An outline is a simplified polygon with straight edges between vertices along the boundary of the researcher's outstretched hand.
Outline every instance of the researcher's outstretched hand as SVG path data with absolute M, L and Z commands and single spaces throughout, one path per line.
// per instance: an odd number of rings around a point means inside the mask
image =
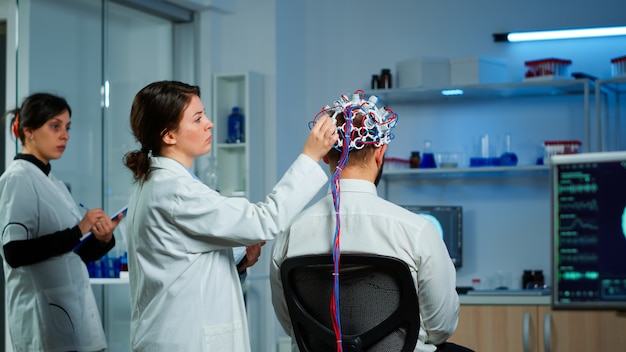
M 244 271 L 249 267 L 255 264 L 258 260 L 261 254 L 261 247 L 265 245 L 265 241 L 252 245 L 246 247 L 246 251 L 245 260 L 237 267 L 240 273 Z
M 302 153 L 312 158 L 313 160 L 318 161 L 327 154 L 329 150 L 333 147 L 339 136 L 336 131 L 337 127 L 331 118 L 326 113 L 320 117 L 312 128 L 306 142 Z

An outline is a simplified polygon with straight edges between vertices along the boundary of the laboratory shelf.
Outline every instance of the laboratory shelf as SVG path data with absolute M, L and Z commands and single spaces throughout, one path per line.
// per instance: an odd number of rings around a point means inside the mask
M 422 103 L 433 104 L 450 104 L 474 101 L 490 101 L 508 99 L 553 97 L 576 96 L 583 96 L 583 122 L 584 130 L 583 151 L 601 150 L 601 136 L 600 131 L 596 131 L 596 146 L 591 146 L 591 112 L 590 95 L 595 94 L 597 99 L 598 88 L 595 81 L 587 79 L 574 79 L 565 78 L 557 79 L 489 84 L 481 84 L 432 88 L 400 88 L 368 90 L 367 95 L 375 95 L 379 97 L 385 106 L 397 104 L 418 104 Z M 443 90 L 462 90 L 462 95 L 442 95 Z
M 127 275 L 126 277 L 114 278 L 90 278 L 90 284 L 95 285 L 101 285 L 122 284 L 129 284 L 129 279 Z
M 609 79 L 598 80 L 597 83 L 598 89 L 605 90 L 605 89 L 614 93 L 626 93 L 626 76 L 622 77 L 618 77 Z
M 248 146 L 247 145 L 246 143 L 218 143 L 217 146 L 218 148 L 229 149 L 239 149 L 246 150 L 244 149 Z
M 596 124 L 595 128 L 602 137 L 603 144 L 599 150 L 624 150 L 624 141 L 622 137 L 623 125 L 623 106 L 626 95 L 626 76 L 600 80 L 596 81 L 595 92 Z
M 550 295 L 538 296 L 519 296 L 502 294 L 504 295 L 481 296 L 477 295 L 466 295 L 459 295 L 459 300 L 461 305 L 487 305 L 491 306 L 496 305 L 550 305 Z
M 544 176 L 548 175 L 550 169 L 549 165 L 530 165 L 526 166 L 497 166 L 481 167 L 459 168 L 407 169 L 397 169 L 385 170 L 382 176 L 384 180 L 410 179 L 443 178 L 457 177 L 461 178 L 472 177 L 489 177 L 512 176 L 518 175 L 523 176 Z
M 588 96 L 590 92 L 590 86 L 594 82 L 587 79 L 561 79 L 559 80 L 531 81 L 509 83 L 487 84 L 442 87 L 438 88 L 405 88 L 383 89 L 370 90 L 366 93 L 375 95 L 382 99 L 385 104 L 400 103 L 433 102 L 440 102 L 444 101 L 448 102 L 465 100 L 528 97 L 551 96 L 580 95 Z M 459 89 L 463 91 L 463 95 L 442 95 L 443 90 Z
M 120 277 L 116 278 L 90 278 L 90 283 L 93 285 L 101 285 L 122 284 L 128 284 L 129 282 L 129 275 L 128 271 L 121 271 L 120 273 Z
M 210 184 L 226 196 L 242 196 L 254 201 L 262 200 L 264 196 L 264 137 L 263 96 L 258 93 L 263 91 L 263 78 L 261 74 L 249 71 L 248 72 L 215 74 L 213 78 L 213 91 L 212 104 L 214 147 L 210 156 L 202 157 L 197 166 L 201 169 L 196 172 L 204 178 L 204 182 Z M 228 138 L 228 119 L 234 107 L 239 107 L 244 119 L 245 142 L 239 143 L 224 143 Z M 213 165 L 202 168 L 202 162 L 208 162 L 211 157 Z M 211 174 L 215 176 L 206 177 Z

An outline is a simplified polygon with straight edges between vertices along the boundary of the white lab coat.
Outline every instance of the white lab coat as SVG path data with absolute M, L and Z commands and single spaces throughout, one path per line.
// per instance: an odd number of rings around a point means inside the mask
M 327 176 L 318 163 L 301 154 L 263 203 L 253 204 L 243 198 L 224 197 L 196 179 L 183 165 L 172 159 L 161 157 L 152 157 L 153 170 L 148 181 L 137 184 L 130 198 L 127 222 L 129 271 L 131 295 L 131 343 L 133 351 L 185 351 L 250 352 L 248 328 L 241 287 L 233 257 L 232 247 L 245 246 L 272 239 L 289 225 L 292 218 L 301 211 L 326 183 Z
M 9 316 L 9 328 L 14 352 L 29 351 L 63 352 L 68 351 L 93 351 L 105 349 L 107 345 L 95 299 L 90 286 L 87 268 L 78 255 L 71 251 L 62 255 L 50 258 L 42 262 L 12 269 L 5 261 L 4 266 L 6 285 L 6 299 Z M 82 218 L 78 209 L 66 186 L 51 173 L 47 176 L 37 166 L 26 160 L 14 160 L 0 178 L 0 224 L 2 231 L 2 246 L 11 241 L 32 239 L 76 226 Z

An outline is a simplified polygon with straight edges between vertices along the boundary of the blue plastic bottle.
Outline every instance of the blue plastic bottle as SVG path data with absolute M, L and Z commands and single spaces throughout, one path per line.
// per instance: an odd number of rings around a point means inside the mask
M 228 118 L 228 136 L 227 143 L 241 143 L 245 141 L 244 136 L 244 117 L 241 113 L 239 107 L 236 106 L 232 108 L 232 112 Z

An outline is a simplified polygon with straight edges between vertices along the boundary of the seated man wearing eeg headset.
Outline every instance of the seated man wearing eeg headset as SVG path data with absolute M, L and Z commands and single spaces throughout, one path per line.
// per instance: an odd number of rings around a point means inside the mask
M 344 95 L 331 106 L 327 106 L 315 117 L 327 114 L 336 122 L 340 137 L 333 148 L 323 159 L 329 166 L 333 176 L 329 194 L 295 218 L 287 233 L 275 240 L 270 271 L 273 304 L 279 321 L 285 330 L 292 338 L 292 351 L 298 351 L 290 320 L 280 277 L 280 267 L 285 258 L 310 254 L 332 253 L 339 248 L 343 252 L 369 253 L 399 258 L 408 264 L 413 275 L 418 294 L 420 310 L 420 331 L 415 351 L 471 351 L 463 347 L 446 342 L 456 329 L 459 310 L 459 300 L 456 290 L 456 272 L 445 245 L 439 233 L 427 219 L 379 197 L 376 188 L 382 174 L 384 157 L 388 144 L 393 138 L 392 130 L 397 122 L 397 116 L 390 108 L 377 108 L 378 98 L 373 95 L 366 101 L 361 90 L 353 94 L 351 99 Z M 341 237 L 338 245 L 336 212 L 340 214 Z

